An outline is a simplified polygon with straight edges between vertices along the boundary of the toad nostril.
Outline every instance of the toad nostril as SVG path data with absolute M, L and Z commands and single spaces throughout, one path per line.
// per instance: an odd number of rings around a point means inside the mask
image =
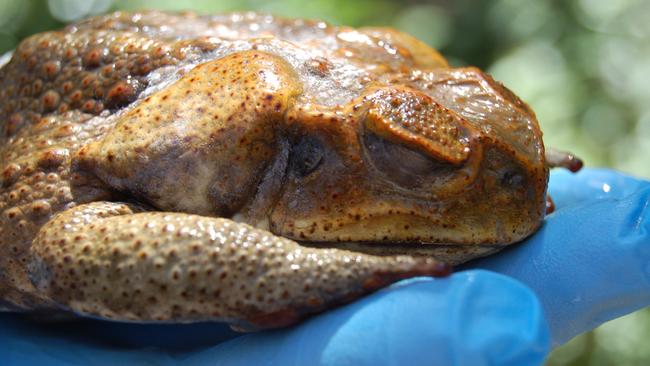
M 517 188 L 523 186 L 525 180 L 522 174 L 515 170 L 503 170 L 501 174 L 500 182 L 503 186 L 511 188 Z

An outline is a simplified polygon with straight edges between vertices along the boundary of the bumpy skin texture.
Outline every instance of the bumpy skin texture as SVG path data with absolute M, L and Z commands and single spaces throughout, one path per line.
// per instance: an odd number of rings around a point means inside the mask
M 390 29 L 334 27 L 321 22 L 283 19 L 254 14 L 209 15 L 150 13 L 117 13 L 83 21 L 57 32 L 39 34 L 22 42 L 7 65 L 0 69 L 0 169 L 0 305 L 12 309 L 54 309 L 107 318 L 137 321 L 167 321 L 224 320 L 253 328 L 282 326 L 406 276 L 446 274 L 447 268 L 434 259 L 397 254 L 427 255 L 454 264 L 493 252 L 534 232 L 543 220 L 548 173 L 540 131 L 532 111 L 506 88 L 475 68 L 451 69 L 439 54 L 412 37 Z

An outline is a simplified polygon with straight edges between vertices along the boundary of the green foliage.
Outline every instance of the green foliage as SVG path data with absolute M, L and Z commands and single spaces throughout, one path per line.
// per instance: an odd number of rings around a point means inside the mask
M 551 1 L 497 0 L 482 1 L 462 0 L 407 1 L 375 0 L 159 0 L 0 0 L 0 53 L 13 49 L 19 40 L 31 34 L 61 27 L 65 21 L 109 10 L 153 8 L 172 10 L 192 9 L 203 13 L 239 10 L 255 10 L 287 16 L 318 18 L 337 24 L 353 25 L 390 25 L 413 34 L 440 50 L 457 66 L 471 64 L 488 70 L 530 104 L 537 113 L 547 145 L 577 153 L 590 166 L 608 166 L 639 176 L 650 177 L 650 165 L 646 161 L 650 153 L 650 12 L 650 0 L 601 0 Z M 578 338 L 556 351 L 549 360 L 548 365 L 568 365 L 647 364 L 650 358 L 643 341 L 650 336 L 650 313 L 646 310 L 608 324 L 589 334 Z

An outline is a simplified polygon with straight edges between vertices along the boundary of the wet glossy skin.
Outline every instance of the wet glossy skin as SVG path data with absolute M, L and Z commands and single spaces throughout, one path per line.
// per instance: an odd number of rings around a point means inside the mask
M 434 259 L 360 254 L 424 254 L 454 264 L 496 251 L 533 233 L 543 221 L 548 174 L 541 134 L 533 112 L 509 91 L 476 68 L 454 69 L 435 51 L 411 37 L 390 29 L 333 27 L 322 22 L 278 19 L 250 13 L 208 17 L 155 13 L 133 14 L 118 13 L 78 23 L 61 31 L 36 35 L 22 42 L 7 65 L 0 70 L 2 186 L 0 190 L 0 296 L 8 308 L 24 309 L 47 308 L 133 321 L 190 321 L 212 319 L 263 327 L 288 325 L 304 315 L 347 300 L 397 279 L 415 275 L 446 273 Z

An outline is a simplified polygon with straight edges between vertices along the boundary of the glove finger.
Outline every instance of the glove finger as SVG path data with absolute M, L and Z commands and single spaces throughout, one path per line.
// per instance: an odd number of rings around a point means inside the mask
M 523 243 L 508 249 L 496 256 L 489 257 L 470 264 L 468 268 L 485 268 L 514 277 L 534 290 L 542 303 L 548 318 L 554 347 L 564 343 L 579 334 L 596 327 L 604 322 L 650 305 L 650 184 L 644 183 L 644 188 L 624 198 L 596 198 L 562 208 L 548 216 L 545 223 L 539 232 Z
M 183 363 L 189 365 L 200 365 L 219 360 L 220 365 L 278 364 L 285 365 L 427 365 L 431 364 L 468 365 L 536 365 L 541 363 L 548 351 L 548 330 L 539 302 L 531 291 L 511 278 L 484 271 L 468 271 L 457 273 L 446 279 L 430 279 L 420 278 L 399 283 L 356 302 L 313 318 L 293 328 L 246 335 L 184 358 Z
M 549 193 L 555 204 L 557 209 L 576 205 L 604 198 L 623 198 L 636 192 L 648 184 L 648 182 L 612 170 L 604 169 L 584 169 L 577 173 L 572 173 L 565 170 L 554 170 L 551 175 L 549 182 Z

